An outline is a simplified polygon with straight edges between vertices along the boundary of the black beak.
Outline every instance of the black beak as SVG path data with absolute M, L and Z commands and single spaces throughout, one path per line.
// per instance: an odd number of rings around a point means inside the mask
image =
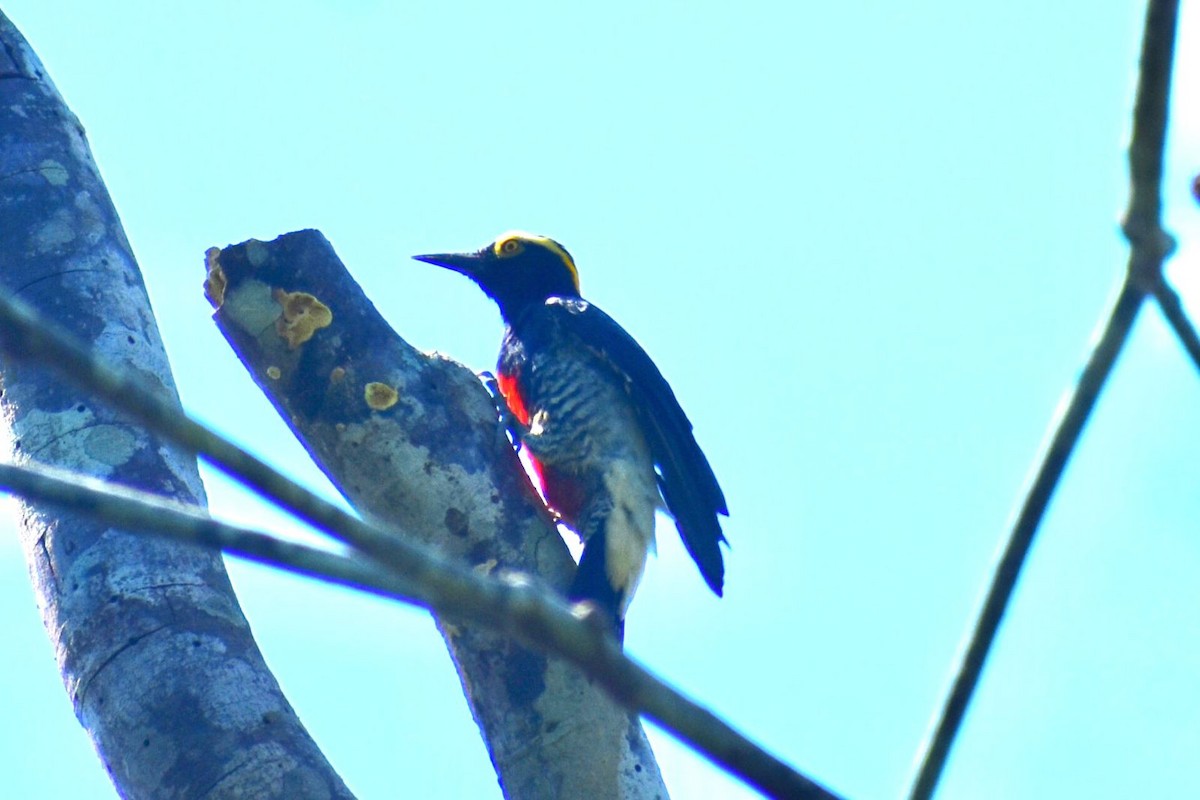
M 470 253 L 453 253 L 418 255 L 412 257 L 416 260 L 443 267 L 473 278 L 478 276 L 480 269 L 484 266 L 485 260 L 481 253 L 474 252 Z

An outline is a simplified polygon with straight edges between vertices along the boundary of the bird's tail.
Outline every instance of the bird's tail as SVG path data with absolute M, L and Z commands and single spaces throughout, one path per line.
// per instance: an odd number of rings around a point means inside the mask
M 605 616 L 611 624 L 618 641 L 623 641 L 624 621 L 622 610 L 624 598 L 622 592 L 612 585 L 606 562 L 606 533 L 602 527 L 590 536 L 583 550 L 575 577 L 568 591 L 568 598 L 572 601 L 588 601 L 595 605 Z

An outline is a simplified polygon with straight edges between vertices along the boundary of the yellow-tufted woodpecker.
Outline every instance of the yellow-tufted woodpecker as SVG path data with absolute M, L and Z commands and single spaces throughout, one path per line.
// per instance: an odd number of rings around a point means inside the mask
M 625 612 L 643 572 L 647 553 L 654 545 L 654 513 L 664 500 L 688 550 L 710 588 L 721 596 L 724 572 L 719 515 L 728 515 L 724 496 L 708 462 L 694 438 L 691 425 L 662 374 L 637 342 L 601 309 L 581 297 L 576 264 L 565 248 L 548 237 L 510 231 L 477 252 L 421 255 L 414 258 L 467 275 L 497 303 L 506 326 L 498 363 L 498 386 L 506 404 L 518 423 L 519 437 L 532 461 L 547 503 L 586 543 L 568 597 L 593 601 L 612 617 L 621 636 Z

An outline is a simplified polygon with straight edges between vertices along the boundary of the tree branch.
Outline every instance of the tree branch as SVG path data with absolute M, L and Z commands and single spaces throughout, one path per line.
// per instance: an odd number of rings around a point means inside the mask
M 0 487 L 26 499 L 75 512 L 129 531 L 225 552 L 251 561 L 322 581 L 412 604 L 417 603 L 417 592 L 403 577 L 362 556 L 348 556 L 283 540 L 263 532 L 223 523 L 211 517 L 200 508 L 169 500 L 161 496 L 122 487 L 67 471 L 47 467 L 0 464 Z
M 21 302 L 0 296 L 0 346 L 11 355 L 55 365 L 65 375 L 174 442 L 195 449 L 247 485 L 291 511 L 326 523 L 321 528 L 340 540 L 353 544 L 384 566 L 403 576 L 413 598 L 453 619 L 451 637 L 458 638 L 470 623 L 515 634 L 528 644 L 556 654 L 583 671 L 559 669 L 563 677 L 604 692 L 623 705 L 644 714 L 770 796 L 794 798 L 833 798 L 832 794 L 758 747 L 703 707 L 690 700 L 626 657 L 601 625 L 579 619 L 560 599 L 526 579 L 492 580 L 456 561 L 437 555 L 395 533 L 349 515 L 299 487 L 176 410 L 172 411 L 160 395 L 148 393 L 141 380 L 117 373 L 99 363 L 60 332 L 38 321 Z M 242 456 L 253 473 L 266 479 L 266 485 L 258 485 L 239 472 Z M 276 479 L 289 485 L 283 492 L 274 492 Z M 493 418 L 487 426 L 497 436 L 498 423 Z M 495 415 L 489 398 L 484 408 Z M 484 391 L 468 372 L 478 392 Z
M 1184 309 L 1179 296 L 1166 280 L 1164 276 L 1153 288 L 1154 295 L 1165 317 L 1180 339 L 1181 344 L 1196 368 L 1200 371 L 1200 336 Z
M 932 796 L 966 712 L 1038 528 L 1067 463 L 1133 325 L 1147 292 L 1163 291 L 1162 264 L 1174 245 L 1161 227 L 1160 184 L 1178 0 L 1151 0 L 1147 13 L 1130 151 L 1132 191 L 1124 229 L 1132 247 L 1126 277 L 1103 331 L 1059 419 L 1052 424 L 1053 432 L 994 572 L 986 598 L 958 664 L 954 680 L 928 741 L 924 744 L 910 798 L 924 800 Z
M 504 570 L 538 576 L 561 591 L 575 570 L 569 552 L 521 469 L 497 417 L 495 405 L 474 374 L 454 362 L 418 352 L 396 335 L 374 308 L 319 233 L 305 230 L 268 242 L 253 241 L 208 253 L 206 293 L 216 310 L 214 318 L 240 359 L 316 462 L 358 511 L 404 533 L 391 539 L 427 543 L 457 563 L 484 574 Z M 640 723 L 582 674 L 488 626 L 469 625 L 452 613 L 452 622 L 438 624 L 508 798 L 573 795 L 603 798 L 663 797 L 667 793 Z M 366 544 L 365 553 L 386 557 Z

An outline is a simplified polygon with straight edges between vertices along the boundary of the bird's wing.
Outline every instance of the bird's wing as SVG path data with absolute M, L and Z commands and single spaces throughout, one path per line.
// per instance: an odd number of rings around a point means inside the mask
M 728 515 L 725 499 L 707 459 L 694 438 L 691 424 L 662 374 L 640 345 L 617 323 L 598 307 L 584 300 L 553 297 L 546 301 L 545 310 L 556 325 L 575 336 L 582 345 L 594 352 L 624 379 L 657 467 L 661 492 L 686 547 L 711 589 L 718 595 L 722 594 L 724 567 L 719 543 L 725 540 L 717 515 Z

